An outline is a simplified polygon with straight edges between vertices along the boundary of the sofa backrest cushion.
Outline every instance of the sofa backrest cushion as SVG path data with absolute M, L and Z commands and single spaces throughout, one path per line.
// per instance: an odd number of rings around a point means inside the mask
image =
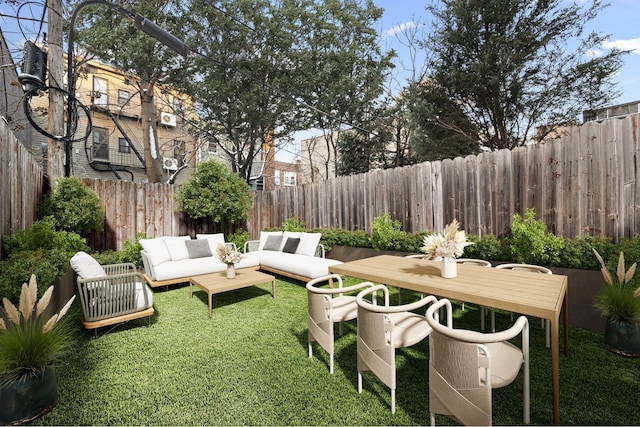
M 282 250 L 282 252 L 285 252 L 295 254 L 295 253 L 300 242 L 300 238 L 296 238 L 291 237 L 287 238 Z
M 282 246 L 283 236 L 279 235 L 272 235 L 268 236 L 265 243 L 263 247 L 263 250 L 268 251 L 280 251 Z
M 177 261 L 190 258 L 184 241 L 190 240 L 190 235 L 184 236 L 170 236 L 164 237 L 164 240 L 172 261 Z
M 150 239 L 140 239 L 139 241 L 142 247 L 147 254 L 149 260 L 153 266 L 156 266 L 163 263 L 171 260 L 171 257 L 163 238 L 154 238 Z
M 301 232 L 300 235 L 300 242 L 297 248 L 295 253 L 298 254 L 310 256 L 315 256 L 316 249 L 320 241 L 321 233 L 313 233 Z
M 269 236 L 282 236 L 284 232 L 280 231 L 270 232 L 261 231 L 260 235 L 260 239 L 259 243 L 258 248 L 259 251 L 264 250 L 264 247 Z
M 70 261 L 71 266 L 81 279 L 104 277 L 106 273 L 102 266 L 90 255 L 84 251 L 80 251 L 73 256 Z
M 210 246 L 209 242 L 205 239 L 200 239 L 198 240 L 189 240 L 185 241 L 185 245 L 187 249 L 190 259 L 193 259 L 205 257 L 209 257 L 213 256 Z
M 208 241 L 212 255 L 217 254 L 216 249 L 219 244 L 225 245 L 224 233 L 215 233 L 213 234 L 197 234 L 195 239 L 202 239 Z

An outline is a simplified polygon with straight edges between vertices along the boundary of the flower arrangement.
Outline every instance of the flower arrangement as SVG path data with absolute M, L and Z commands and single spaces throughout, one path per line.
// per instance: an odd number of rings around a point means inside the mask
M 49 287 L 38 302 L 37 287 L 35 275 L 31 275 L 29 284 L 23 283 L 17 308 L 7 297 L 3 298 L 3 304 L 5 319 L 0 316 L 0 384 L 5 384 L 17 381 L 26 376 L 35 375 L 41 372 L 57 358 L 63 355 L 69 345 L 70 333 L 65 323 L 59 321 L 67 312 L 75 299 L 75 295 L 68 301 L 60 311 L 47 319 L 44 315 L 53 295 L 53 286 Z
M 444 233 L 433 233 L 424 237 L 424 243 L 420 250 L 425 253 L 430 260 L 437 257 L 448 258 L 456 258 L 462 255 L 465 247 L 474 243 L 468 241 L 464 230 L 459 230 L 459 223 L 455 218 L 451 223 L 445 226 Z
M 238 250 L 230 248 L 222 244 L 218 244 L 216 248 L 216 252 L 218 257 L 220 261 L 228 265 L 234 265 L 244 258 L 244 257 Z

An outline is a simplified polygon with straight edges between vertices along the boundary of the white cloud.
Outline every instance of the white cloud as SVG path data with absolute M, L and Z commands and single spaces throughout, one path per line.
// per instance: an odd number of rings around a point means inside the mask
M 588 51 L 587 49 L 586 55 L 589 57 L 595 58 L 602 57 L 603 55 L 603 51 L 599 49 L 589 49 Z
M 409 21 L 395 26 L 387 30 L 382 34 L 382 38 L 384 39 L 386 38 L 395 36 L 397 34 L 402 33 L 408 29 L 417 27 L 416 23 L 412 21 Z
M 623 50 L 629 50 L 636 54 L 640 54 L 640 38 L 635 38 L 637 39 L 619 40 L 611 41 L 607 40 L 603 42 L 603 47 L 610 49 L 617 48 Z

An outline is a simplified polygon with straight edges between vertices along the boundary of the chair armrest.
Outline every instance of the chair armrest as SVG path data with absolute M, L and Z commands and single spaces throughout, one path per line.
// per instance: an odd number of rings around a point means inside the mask
M 225 242 L 225 246 L 230 250 L 232 250 L 237 251 L 237 247 L 235 243 L 233 242 Z
M 323 244 L 319 243 L 316 249 L 314 256 L 317 257 L 325 258 L 325 248 Z
M 148 276 L 154 280 L 155 280 L 156 274 L 155 276 L 155 271 L 146 251 L 142 250 L 141 249 L 141 254 L 143 263 L 143 267 L 145 272 Z
M 252 240 L 245 242 L 243 250 L 244 253 L 250 252 L 259 250 L 258 249 L 260 240 Z

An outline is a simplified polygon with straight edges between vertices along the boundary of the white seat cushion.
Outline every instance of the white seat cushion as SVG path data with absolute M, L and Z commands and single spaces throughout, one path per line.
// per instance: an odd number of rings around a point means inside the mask
M 416 344 L 424 339 L 431 333 L 432 329 L 427 322 L 426 317 L 410 312 L 402 312 L 398 313 L 390 313 L 386 314 L 392 319 L 394 325 L 393 334 L 395 348 L 399 348 L 408 347 Z
M 102 266 L 91 256 L 84 251 L 80 251 L 73 256 L 70 261 L 71 266 L 80 278 L 84 279 L 102 277 L 106 276 L 106 273 Z

